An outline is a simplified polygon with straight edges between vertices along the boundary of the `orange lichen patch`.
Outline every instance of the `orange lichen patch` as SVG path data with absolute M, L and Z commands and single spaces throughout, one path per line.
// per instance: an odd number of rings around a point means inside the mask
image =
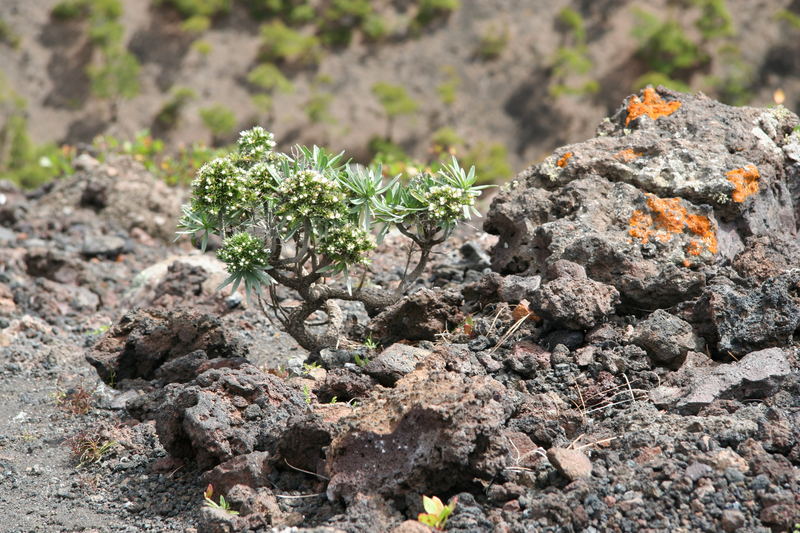
M 644 154 L 640 152 L 635 152 L 633 149 L 629 148 L 620 151 L 613 155 L 613 158 L 621 160 L 625 162 L 630 162 L 640 157 Z
M 693 256 L 701 255 L 705 249 L 712 254 L 718 253 L 718 246 L 716 234 L 708 217 L 702 215 L 690 214 L 684 206 L 680 198 L 660 198 L 654 195 L 648 195 L 646 203 L 652 215 L 636 209 L 629 220 L 630 227 L 628 231 L 630 236 L 639 239 L 641 243 L 645 244 L 654 238 L 662 242 L 669 242 L 674 235 L 681 234 L 687 231 L 698 238 L 691 240 L 687 246 L 686 253 Z
M 632 121 L 643 115 L 646 115 L 655 120 L 661 117 L 670 115 L 682 106 L 681 102 L 677 101 L 666 102 L 659 96 L 653 88 L 647 87 L 644 91 L 643 100 L 637 96 L 633 96 L 630 100 L 627 108 L 628 114 L 625 122 L 626 126 Z
M 574 155 L 573 152 L 566 152 L 557 162 L 557 166 L 562 168 L 566 166 L 567 164 L 569 159 Z
M 687 210 L 682 204 L 680 198 L 660 198 L 653 195 L 649 195 L 646 202 L 649 209 L 655 214 L 654 221 L 656 227 L 665 231 L 669 234 L 681 233 L 686 223 Z
M 652 227 L 653 223 L 653 220 L 651 216 L 639 210 L 635 210 L 629 220 L 629 235 L 640 240 L 644 244 L 648 243 L 653 233 Z
M 757 167 L 751 164 L 745 167 L 732 170 L 726 173 L 728 181 L 734 185 L 735 189 L 732 194 L 733 201 L 739 203 L 743 202 L 748 197 L 758 192 L 760 175 Z

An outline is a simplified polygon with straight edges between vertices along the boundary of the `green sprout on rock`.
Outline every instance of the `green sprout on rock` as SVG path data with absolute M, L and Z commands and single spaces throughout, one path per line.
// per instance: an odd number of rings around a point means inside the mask
M 423 495 L 423 506 L 426 512 L 418 514 L 418 521 L 423 524 L 430 526 L 437 530 L 444 530 L 447 520 L 454 510 L 457 503 L 457 497 L 453 497 L 446 506 L 437 496 L 430 497 Z
M 219 504 L 212 499 L 214 491 L 213 485 L 209 484 L 203 494 L 204 498 L 204 502 L 206 506 L 215 509 L 220 510 L 230 515 L 240 515 L 238 511 L 231 509 L 229 502 L 225 500 L 224 496 L 220 494 L 219 499 Z

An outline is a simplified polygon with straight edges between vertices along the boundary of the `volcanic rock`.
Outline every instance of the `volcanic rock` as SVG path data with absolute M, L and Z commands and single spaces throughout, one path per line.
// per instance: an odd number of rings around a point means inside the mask
M 645 349 L 650 357 L 658 364 L 673 368 L 680 367 L 689 351 L 700 351 L 703 347 L 702 341 L 694 332 L 691 325 L 683 320 L 663 310 L 656 310 L 636 326 L 632 340 L 636 344 Z
M 514 399 L 500 383 L 486 376 L 468 377 L 452 373 L 419 369 L 399 380 L 394 389 L 376 392 L 343 427 L 348 428 L 336 436 L 328 449 L 328 466 L 331 479 L 327 489 L 329 498 L 350 501 L 359 493 L 376 493 L 389 496 L 408 490 L 426 494 L 442 493 L 469 482 L 476 477 L 491 479 L 505 464 L 507 452 L 501 442 L 500 430 L 513 411 Z

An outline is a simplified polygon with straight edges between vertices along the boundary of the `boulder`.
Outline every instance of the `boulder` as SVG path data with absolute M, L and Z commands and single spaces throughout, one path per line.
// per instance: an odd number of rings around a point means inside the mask
M 385 344 L 400 340 L 436 340 L 436 335 L 453 328 L 461 322 L 464 317 L 459 308 L 462 300 L 460 293 L 454 290 L 441 290 L 421 289 L 385 309 L 373 319 L 369 326 L 370 334 L 375 338 L 380 338 Z
M 790 357 L 795 357 L 781 348 L 771 348 L 748 354 L 737 362 L 712 366 L 700 366 L 680 371 L 684 382 L 678 386 L 667 383 L 650 391 L 650 396 L 656 405 L 671 406 L 681 413 L 694 414 L 718 399 L 734 399 L 741 400 L 753 398 L 765 398 L 775 393 L 783 382 L 791 373 Z
M 125 386 L 125 380 L 147 380 L 158 379 L 161 383 L 189 381 L 208 368 L 207 361 L 219 358 L 241 360 L 247 352 L 222 325 L 219 319 L 192 311 L 164 311 L 156 309 L 140 309 L 126 314 L 98 341 L 86 355 L 87 361 L 95 367 L 103 381 L 118 387 Z
M 715 267 L 742 251 L 747 236 L 796 234 L 798 205 L 793 189 L 789 146 L 795 136 L 789 135 L 798 122 L 798 117 L 782 108 L 768 110 L 726 106 L 701 95 L 685 95 L 662 88 L 645 90 L 644 101 L 635 95 L 598 129 L 598 137 L 562 148 L 540 163 L 524 171 L 495 198 L 485 220 L 484 229 L 500 237 L 491 253 L 493 270 L 502 274 L 543 275 L 556 262 L 565 259 L 583 266 L 589 278 L 613 286 L 619 291 L 623 311 L 639 312 L 643 309 L 667 308 L 699 296 Z M 654 102 L 663 107 L 656 114 L 647 111 Z
M 194 460 L 201 469 L 207 469 L 231 460 L 235 457 L 261 451 L 276 454 L 281 437 L 291 422 L 302 417 L 309 409 L 301 393 L 273 375 L 262 372 L 255 367 L 246 364 L 238 368 L 220 368 L 208 370 L 189 383 L 173 384 L 128 402 L 128 410 L 137 418 L 155 420 L 160 442 L 173 457 Z M 259 418 L 245 422 L 245 411 L 252 405 L 258 405 L 261 414 Z
M 500 383 L 487 376 L 469 377 L 450 372 L 432 371 L 422 367 L 399 380 L 394 388 L 376 392 L 362 404 L 357 413 L 338 425 L 342 429 L 328 448 L 327 457 L 330 480 L 327 491 L 329 498 L 352 501 L 358 493 L 376 493 L 390 498 L 407 491 L 428 494 L 440 494 L 471 483 L 474 477 L 490 479 L 504 468 L 508 453 L 501 434 L 504 424 L 514 411 L 515 399 Z

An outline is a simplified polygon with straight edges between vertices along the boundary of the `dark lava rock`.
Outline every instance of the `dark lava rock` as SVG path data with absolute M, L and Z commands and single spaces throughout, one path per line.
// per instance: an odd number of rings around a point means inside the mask
M 636 344 L 645 349 L 653 361 L 657 364 L 677 369 L 683 362 L 689 351 L 702 351 L 703 343 L 694 332 L 691 325 L 683 320 L 663 310 L 656 310 L 636 326 L 632 340 Z
M 771 348 L 748 354 L 737 362 L 710 367 L 697 367 L 688 372 L 688 382 L 682 387 L 672 387 L 665 385 L 652 390 L 651 396 L 657 405 L 672 405 L 680 412 L 690 414 L 697 413 L 704 407 L 719 399 L 736 399 L 765 398 L 775 393 L 783 382 L 791 373 L 789 358 L 795 356 L 780 348 Z
M 181 203 L 181 191 L 169 187 L 161 180 L 156 179 L 139 164 L 129 157 L 114 157 L 106 164 L 101 164 L 89 169 L 77 172 L 74 176 L 54 182 L 52 189 L 32 204 L 29 224 L 46 227 L 48 222 L 45 213 L 56 213 L 75 212 L 72 216 L 95 220 L 99 217 L 105 228 L 127 232 L 135 228 L 140 228 L 150 235 L 159 237 L 170 243 L 174 238 L 175 226 Z
M 768 347 L 789 345 L 800 324 L 800 269 L 794 269 L 767 280 L 753 288 L 740 287 L 722 277 L 715 279 L 715 283 L 707 287 L 687 315 L 688 319 L 696 325 L 698 331 L 710 344 L 716 354 L 740 357 L 750 352 Z
M 256 451 L 246 454 L 237 456 L 221 464 L 206 472 L 203 476 L 204 480 L 213 485 L 215 491 L 225 494 L 236 485 L 245 485 L 252 488 L 256 488 L 269 485 L 267 477 L 272 471 L 271 458 L 269 453 L 261 451 Z
M 437 335 L 455 327 L 464 319 L 459 307 L 462 302 L 460 292 L 453 290 L 439 290 L 421 289 L 387 308 L 374 318 L 368 327 L 373 337 L 381 339 L 385 343 L 389 343 L 399 340 L 435 340 Z
M 316 391 L 317 396 L 320 402 L 326 403 L 331 401 L 335 398 L 339 401 L 346 402 L 356 398 L 360 398 L 366 396 L 371 389 L 376 385 L 376 381 L 368 375 L 345 368 L 335 368 L 327 371 L 324 381 Z
M 154 309 L 130 311 L 98 341 L 86 356 L 88 362 L 96 368 L 100 376 L 107 384 L 122 385 L 124 380 L 135 379 L 149 380 L 158 378 L 164 382 L 189 380 L 193 378 L 192 372 L 201 368 L 203 359 L 228 358 L 239 358 L 247 353 L 223 327 L 219 319 L 192 311 L 166 311 Z M 184 356 L 188 357 L 180 362 L 173 362 Z M 204 355 L 198 354 L 201 349 Z
M 301 417 L 309 409 L 302 394 L 274 375 L 265 373 L 250 365 L 244 365 L 240 368 L 224 368 L 208 370 L 189 383 L 168 385 L 164 388 L 128 402 L 128 410 L 139 419 L 155 419 L 159 439 L 165 448 L 173 457 L 194 460 L 202 470 L 230 460 L 237 456 L 259 451 L 275 453 L 282 434 L 291 420 Z M 262 413 L 260 420 L 244 423 L 244 411 L 252 404 L 258 405 Z
M 551 321 L 557 326 L 569 329 L 581 330 L 590 329 L 614 312 L 615 305 L 619 302 L 619 293 L 613 286 L 591 280 L 587 278 L 578 278 L 567 276 L 562 276 L 544 285 L 535 292 L 530 307 L 544 318 Z
M 475 477 L 490 479 L 505 466 L 507 450 L 500 442 L 500 431 L 514 409 L 515 400 L 500 383 L 486 376 L 467 377 L 453 373 L 419 369 L 399 380 L 394 389 L 377 392 L 360 406 L 358 413 L 348 419 L 343 432 L 336 436 L 328 449 L 328 466 L 331 478 L 327 489 L 329 498 L 350 501 L 359 493 L 376 493 L 391 497 L 408 490 L 426 494 L 440 494 L 471 483 Z
M 798 225 L 796 198 L 791 185 L 793 161 L 782 148 L 791 144 L 789 132 L 799 123 L 796 115 L 783 109 L 768 110 L 721 105 L 702 95 L 692 96 L 658 88 L 665 101 L 680 101 L 678 110 L 655 120 L 645 115 L 627 124 L 628 111 L 624 106 L 600 128 L 597 138 L 562 148 L 541 163 L 524 171 L 494 199 L 483 228 L 500 237 L 492 252 L 492 269 L 503 274 L 543 275 L 553 263 L 565 259 L 582 265 L 590 279 L 614 286 L 619 291 L 623 309 L 638 313 L 643 309 L 666 308 L 698 296 L 716 265 L 742 251 L 746 237 L 795 233 Z
M 800 263 L 800 244 L 779 234 L 748 237 L 745 243 L 745 248 L 734 258 L 732 265 L 738 274 L 744 278 L 756 282 L 760 282 L 779 275 L 792 268 L 796 268 Z

